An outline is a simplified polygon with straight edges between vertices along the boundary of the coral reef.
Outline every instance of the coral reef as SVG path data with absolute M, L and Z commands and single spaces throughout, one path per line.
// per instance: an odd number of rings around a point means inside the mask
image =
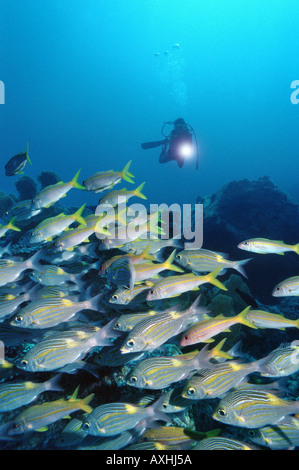
M 22 176 L 19 180 L 15 182 L 15 185 L 17 190 L 19 194 L 19 198 L 17 198 L 21 201 L 34 198 L 37 192 L 37 185 L 35 181 L 31 177 L 27 176 Z
M 47 186 L 54 184 L 62 180 L 56 173 L 48 170 L 44 170 L 46 171 L 42 171 L 37 177 L 37 179 L 41 185 L 41 189 L 42 189 Z

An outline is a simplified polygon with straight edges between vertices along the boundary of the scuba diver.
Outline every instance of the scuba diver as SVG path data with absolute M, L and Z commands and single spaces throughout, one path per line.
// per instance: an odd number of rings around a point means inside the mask
M 141 146 L 144 149 L 149 149 L 162 146 L 162 150 L 159 159 L 159 163 L 165 163 L 173 160 L 177 161 L 178 166 L 181 168 L 186 160 L 193 155 L 193 137 L 194 137 L 197 155 L 196 168 L 198 170 L 198 147 L 195 133 L 192 127 L 181 118 L 179 118 L 174 121 L 165 122 L 162 127 L 161 132 L 164 137 L 164 140 L 142 143 Z M 166 125 L 173 125 L 173 129 L 168 136 L 164 134 L 164 129 Z

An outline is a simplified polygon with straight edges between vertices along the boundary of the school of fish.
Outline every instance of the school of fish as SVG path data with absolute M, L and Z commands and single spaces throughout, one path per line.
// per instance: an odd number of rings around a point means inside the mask
M 229 292 L 222 277 L 228 269 L 247 279 L 245 264 L 254 262 L 254 258 L 233 261 L 223 254 L 205 249 L 186 250 L 181 239 L 165 237 L 160 213 L 137 215 L 126 205 L 131 198 L 146 199 L 143 182 L 134 189 L 114 189 L 120 182 L 135 184 L 130 161 L 120 170 L 100 171 L 79 183 L 80 170 L 67 182 L 61 181 L 40 190 L 33 199 L 15 202 L 6 215 L 7 221 L 0 226 L 0 401 L 0 448 L 32 448 L 32 436 L 42 435 L 41 448 L 54 448 L 98 450 L 167 450 L 171 449 L 222 450 L 292 449 L 299 446 L 299 400 L 287 388 L 286 379 L 299 371 L 299 340 L 280 345 L 264 357 L 250 359 L 241 350 L 239 341 L 229 349 L 224 346 L 232 331 L 248 329 L 271 335 L 273 329 L 299 329 L 299 320 L 248 305 L 234 315 L 212 314 L 202 301 L 206 292 Z M 240 242 L 237 248 L 254 253 L 294 256 L 299 255 L 299 244 L 291 245 L 282 241 L 254 238 Z M 58 204 L 72 189 L 82 193 L 82 206 L 71 214 L 67 209 L 55 216 L 46 217 L 47 209 Z M 207 400 L 212 400 L 213 409 L 208 416 L 216 423 L 213 430 L 195 429 L 193 412 Z M 299 296 L 299 274 L 283 280 L 273 288 L 272 297 Z M 7 177 L 20 174 L 29 158 L 28 149 L 14 157 L 6 166 Z M 96 194 L 103 193 L 94 214 L 87 210 L 84 195 L 86 191 Z M 110 393 L 103 379 L 117 377 Z M 230 437 L 243 428 L 243 439 Z

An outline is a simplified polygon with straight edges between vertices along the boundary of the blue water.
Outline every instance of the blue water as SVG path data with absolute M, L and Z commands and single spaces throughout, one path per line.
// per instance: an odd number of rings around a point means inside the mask
M 15 192 L 14 183 L 18 177 L 4 177 L 4 165 L 9 158 L 25 148 L 28 140 L 32 166 L 27 164 L 24 173 L 34 178 L 45 168 L 58 173 L 64 181 L 69 181 L 80 167 L 82 180 L 97 171 L 122 168 L 131 158 L 136 183 L 147 182 L 144 191 L 151 203 L 193 203 L 198 195 L 210 195 L 230 180 L 246 178 L 252 179 L 267 175 L 288 194 L 299 200 L 298 177 L 298 136 L 299 106 L 291 103 L 291 82 L 299 78 L 298 31 L 299 13 L 297 0 L 250 0 L 109 0 L 0 0 L 0 78 L 5 84 L 5 104 L 0 106 L 1 138 L 1 191 Z M 181 170 L 174 161 L 164 165 L 158 164 L 159 148 L 145 151 L 140 148 L 141 141 L 161 139 L 160 130 L 163 122 L 182 117 L 195 129 L 199 147 L 199 169 L 195 172 L 195 161 L 187 162 Z M 82 191 L 72 190 L 64 200 L 64 204 L 82 204 Z M 96 195 L 84 193 L 84 201 L 95 204 L 98 199 Z M 178 42 L 180 49 L 172 49 Z

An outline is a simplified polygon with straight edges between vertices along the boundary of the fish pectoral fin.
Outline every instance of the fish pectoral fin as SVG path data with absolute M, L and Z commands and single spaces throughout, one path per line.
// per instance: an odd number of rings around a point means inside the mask
M 38 429 L 34 430 L 37 432 L 45 432 L 49 429 L 47 428 L 49 427 L 45 426 L 43 427 L 42 427 Z
M 228 328 L 223 331 L 225 332 L 229 332 L 230 334 L 231 330 Z
M 203 341 L 200 342 L 204 343 L 210 343 L 216 341 L 214 339 L 210 338 L 211 339 L 207 339 Z
M 72 419 L 70 415 L 67 415 L 62 418 L 63 419 Z

